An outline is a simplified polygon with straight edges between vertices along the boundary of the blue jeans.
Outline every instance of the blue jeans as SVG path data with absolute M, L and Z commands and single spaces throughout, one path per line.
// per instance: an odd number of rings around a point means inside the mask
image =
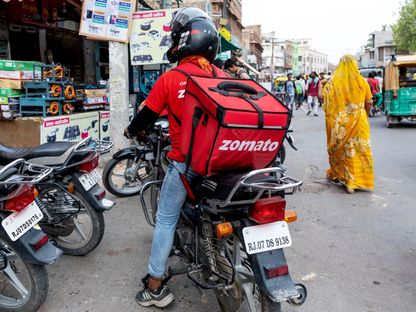
M 184 173 L 186 167 L 185 163 L 180 163 L 173 161 L 169 166 L 162 185 L 156 217 L 156 224 L 152 244 L 148 267 L 148 272 L 151 276 L 159 278 L 164 276 L 166 269 L 168 258 L 173 245 L 174 235 L 177 223 L 182 207 L 185 202 L 187 197 L 187 193 L 179 176 L 180 173 Z M 197 176 L 190 168 L 188 174 L 188 180 L 191 182 L 193 178 Z
M 286 100 L 286 104 L 288 108 L 292 111 L 293 111 L 295 100 L 295 96 L 294 94 L 292 95 L 287 95 Z

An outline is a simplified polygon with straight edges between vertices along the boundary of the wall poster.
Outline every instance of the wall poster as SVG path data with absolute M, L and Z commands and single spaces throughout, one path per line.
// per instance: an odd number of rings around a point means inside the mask
M 94 39 L 117 41 L 127 43 L 129 38 L 129 33 L 131 22 L 131 18 L 136 6 L 136 0 L 84 0 L 83 4 L 79 34 Z
M 171 35 L 170 22 L 177 9 L 168 9 L 164 10 L 160 10 L 141 12 L 137 12 L 133 14 L 132 27 L 130 38 L 130 45 L 131 65 L 144 65 L 169 63 L 166 53 L 171 43 L 170 33 Z

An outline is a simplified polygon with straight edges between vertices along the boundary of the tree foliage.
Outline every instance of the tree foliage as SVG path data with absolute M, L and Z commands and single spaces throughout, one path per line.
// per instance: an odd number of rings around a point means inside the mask
M 396 24 L 392 26 L 394 41 L 396 46 L 398 50 L 408 50 L 416 53 L 416 0 L 406 0 L 400 11 L 399 18 Z

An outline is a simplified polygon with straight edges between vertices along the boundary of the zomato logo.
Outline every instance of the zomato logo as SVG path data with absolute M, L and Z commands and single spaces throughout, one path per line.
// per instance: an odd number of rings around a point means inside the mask
M 278 142 L 274 142 L 269 139 L 270 140 L 264 141 L 252 141 L 228 140 L 224 140 L 223 139 L 222 144 L 219 148 L 219 150 L 226 151 L 230 150 L 231 151 L 264 151 L 264 152 L 268 151 L 273 152 L 271 151 L 276 151 L 278 148 L 279 144 Z

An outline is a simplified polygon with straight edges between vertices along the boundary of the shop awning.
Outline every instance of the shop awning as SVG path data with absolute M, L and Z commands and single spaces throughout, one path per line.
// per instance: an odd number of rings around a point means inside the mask
M 220 36 L 221 38 L 221 45 L 220 52 L 224 52 L 232 50 L 236 50 L 241 49 L 235 45 L 230 41 L 226 40 L 224 37 Z
M 254 68 L 249 64 L 240 58 L 238 57 L 235 58 L 248 69 L 254 73 L 258 76 L 262 75 L 261 74 L 261 73 Z

